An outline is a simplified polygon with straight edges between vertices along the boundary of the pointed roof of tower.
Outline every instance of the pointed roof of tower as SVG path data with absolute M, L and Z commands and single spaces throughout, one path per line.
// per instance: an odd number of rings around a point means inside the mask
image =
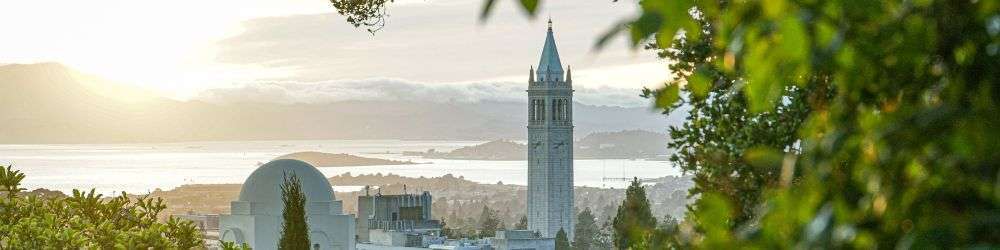
M 571 66 L 567 66 L 565 81 L 570 82 L 572 81 L 571 70 Z
M 549 74 L 556 73 L 561 74 L 563 71 L 554 38 L 551 19 L 548 20 L 548 28 L 546 38 L 539 63 L 538 74 Z

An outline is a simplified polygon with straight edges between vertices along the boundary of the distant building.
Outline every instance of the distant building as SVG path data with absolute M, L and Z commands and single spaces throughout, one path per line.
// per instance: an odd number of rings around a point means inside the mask
M 492 247 L 496 250 L 550 250 L 555 249 L 555 242 L 554 238 L 544 238 L 530 230 L 504 230 L 496 232 L 496 237 L 490 240 Z
M 185 214 L 171 214 L 172 217 L 182 220 L 190 221 L 195 227 L 201 231 L 203 237 L 205 249 L 218 249 L 220 215 L 216 214 L 200 214 L 190 211 Z
M 574 233 L 573 148 L 572 87 L 571 71 L 568 67 L 564 75 L 554 38 L 551 19 L 549 24 L 537 72 L 532 69 L 529 73 L 529 87 L 527 91 L 529 100 L 528 143 L 528 178 L 527 207 L 528 229 L 540 233 L 542 237 L 553 238 L 561 228 L 572 238 Z
M 244 181 L 238 200 L 231 202 L 231 215 L 221 215 L 220 222 L 221 240 L 239 244 L 246 243 L 254 249 L 276 249 L 283 221 L 282 214 L 284 208 L 280 186 L 284 181 L 285 176 L 293 174 L 299 178 L 302 190 L 306 197 L 307 203 L 305 208 L 308 226 L 310 231 L 309 238 L 314 249 L 355 250 L 355 219 L 352 215 L 343 214 L 341 201 L 334 200 L 334 193 L 328 180 L 314 167 L 302 161 L 286 159 L 272 161 L 259 167 Z
M 191 221 L 195 227 L 202 231 L 203 233 L 211 231 L 218 231 L 219 229 L 220 216 L 217 214 L 198 214 L 193 212 L 189 212 L 186 214 L 179 214 L 172 215 L 173 217 L 184 220 Z
M 444 242 L 430 245 L 426 247 L 412 247 L 392 246 L 388 246 L 365 243 L 358 243 L 358 250 L 429 250 L 427 249 L 436 250 L 490 250 L 494 249 L 483 240 L 477 240 L 459 239 L 457 240 L 448 240 Z
M 370 195 L 370 188 L 366 187 L 364 195 L 358 197 L 357 206 L 358 216 L 356 226 L 357 238 L 359 242 L 386 243 L 385 237 L 397 239 L 401 237 L 410 237 L 410 239 L 422 238 L 424 236 L 438 236 L 441 229 L 440 221 L 432 219 L 431 209 L 432 197 L 428 191 L 417 194 L 384 195 L 380 193 Z M 403 241 L 408 243 L 398 246 L 418 246 L 425 247 L 430 243 L 411 244 L 416 241 Z M 399 242 L 394 240 L 389 242 L 394 244 Z M 372 238 L 376 235 L 382 238 Z

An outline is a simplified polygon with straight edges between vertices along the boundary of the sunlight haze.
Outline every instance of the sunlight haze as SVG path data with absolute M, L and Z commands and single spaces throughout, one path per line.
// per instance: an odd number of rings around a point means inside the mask
M 631 16 L 635 6 L 601 1 L 592 1 L 568 8 L 558 8 L 570 3 L 552 2 L 545 6 L 535 20 L 527 20 L 511 3 L 501 2 L 496 12 L 511 14 L 495 15 L 484 25 L 477 19 L 481 2 L 453 0 L 401 1 L 388 10 L 392 17 L 385 28 L 374 35 L 346 24 L 326 1 L 225 0 L 219 1 L 123 1 L 117 0 L 71 1 L 37 1 L 6 1 L 0 9 L 0 29 L 5 34 L 0 43 L 0 64 L 58 62 L 84 72 L 127 84 L 148 88 L 165 96 L 184 100 L 196 97 L 204 90 L 273 81 L 315 82 L 333 80 L 360 80 L 390 77 L 432 84 L 462 84 L 485 81 L 519 84 L 526 78 L 527 70 L 541 45 L 539 36 L 544 28 L 544 18 L 554 18 L 566 64 L 573 66 L 578 85 L 585 87 L 621 88 L 635 91 L 642 86 L 654 86 L 666 79 L 665 66 L 650 53 L 640 50 L 628 52 L 622 40 L 599 52 L 591 50 L 595 39 L 609 28 L 606 23 Z M 632 106 L 644 103 L 637 98 Z M 511 38 L 510 34 L 526 34 Z

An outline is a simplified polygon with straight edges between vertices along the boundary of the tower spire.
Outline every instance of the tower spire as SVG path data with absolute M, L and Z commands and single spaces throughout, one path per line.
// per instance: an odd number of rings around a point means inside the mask
M 571 66 L 567 66 L 567 69 L 565 79 L 566 82 L 572 82 L 571 71 Z
M 537 71 L 537 79 L 541 81 L 558 80 L 563 74 L 563 70 L 556 45 L 552 28 L 552 22 L 549 18 L 549 24 L 539 63 L 539 68 Z
M 533 83 L 535 80 L 534 73 L 533 64 L 530 68 L 529 73 L 529 83 Z

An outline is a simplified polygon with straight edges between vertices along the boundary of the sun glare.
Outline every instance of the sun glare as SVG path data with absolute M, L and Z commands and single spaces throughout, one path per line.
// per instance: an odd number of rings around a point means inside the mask
M 218 81 L 239 79 L 242 75 L 247 79 L 264 74 L 273 75 L 281 73 L 253 67 L 226 65 L 214 62 L 219 40 L 240 33 L 243 20 L 264 16 L 298 14 L 325 10 L 325 5 L 309 1 L 237 1 L 233 0 L 211 1 L 182 0 L 169 2 L 108 0 L 78 1 L 41 0 L 6 3 L 0 10 L 0 30 L 17 36 L 0 40 L 5 62 L 30 63 L 52 61 L 60 62 L 82 71 L 102 76 L 115 81 L 141 86 L 179 97 L 193 94 L 208 83 L 218 84 Z

